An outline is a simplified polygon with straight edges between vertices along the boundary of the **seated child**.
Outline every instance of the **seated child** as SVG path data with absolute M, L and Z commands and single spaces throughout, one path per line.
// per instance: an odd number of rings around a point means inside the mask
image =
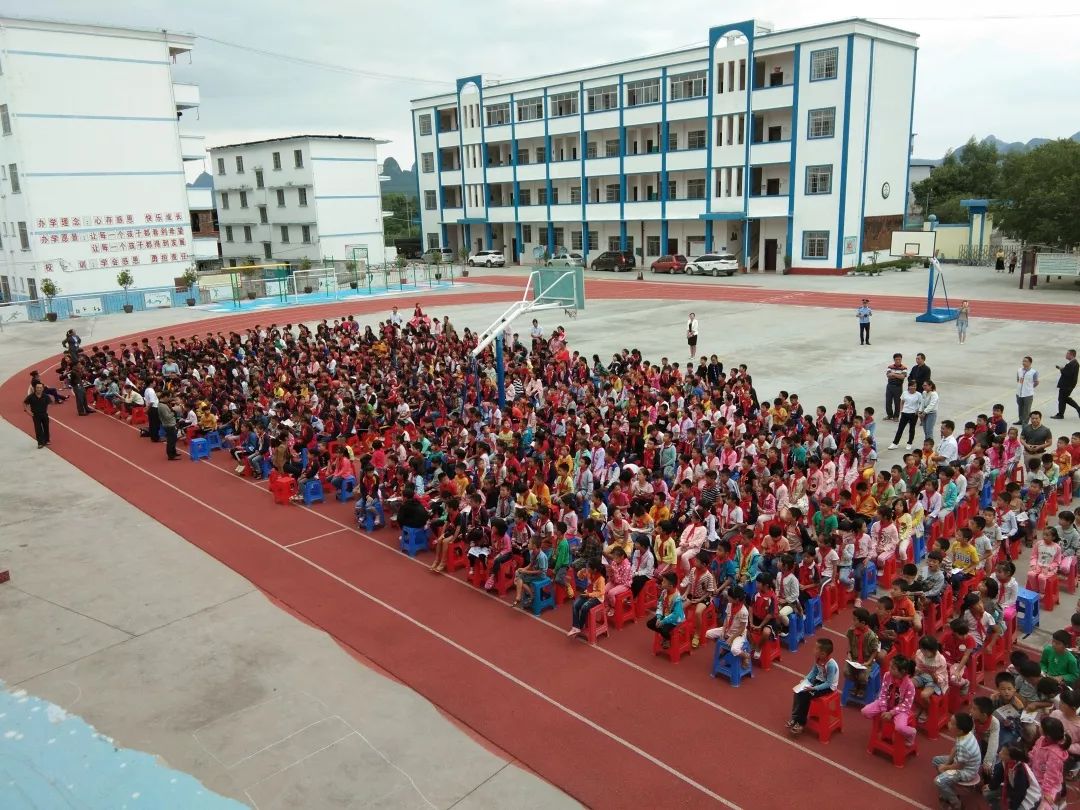
M 670 647 L 670 637 L 675 628 L 684 621 L 683 600 L 677 588 L 677 577 L 674 571 L 667 571 L 661 577 L 661 587 L 655 615 L 647 621 L 647 627 L 662 636 L 662 646 L 665 650 Z
M 782 574 L 780 583 L 779 602 L 780 606 L 779 613 L 780 622 L 783 629 L 781 635 L 786 635 L 792 612 L 802 616 L 804 612 L 800 598 L 801 590 L 799 578 L 796 572 L 796 565 L 795 558 L 790 555 L 785 555 L 781 563 L 781 570 Z
M 533 535 L 530 541 L 530 561 L 523 567 L 517 569 L 514 582 L 515 590 L 515 597 L 511 606 L 519 606 L 529 608 L 532 604 L 534 596 L 534 583 L 541 579 L 546 579 L 548 567 L 548 556 L 542 549 L 540 535 Z
M 706 637 L 717 641 L 727 646 L 732 653 L 746 661 L 748 653 L 746 645 L 748 622 L 748 611 L 745 602 L 745 593 L 741 586 L 735 585 L 726 594 L 727 605 L 726 618 L 721 627 L 709 629 L 706 633 Z
M 998 720 L 1000 728 L 999 745 L 1009 745 L 1020 739 L 1020 716 L 1023 709 L 1023 700 L 1017 695 L 1016 682 L 1016 675 L 1010 672 L 1002 671 L 995 676 L 995 683 L 996 691 L 992 698 L 994 717 Z
M 949 681 L 948 662 L 941 652 L 937 639 L 932 636 L 923 636 L 919 642 L 919 647 L 914 658 L 915 668 L 914 683 L 917 691 L 915 699 L 920 708 L 919 721 L 924 722 L 931 697 L 944 695 L 948 691 Z
M 977 643 L 969 630 L 967 621 L 962 618 L 952 619 L 949 625 L 949 631 L 944 634 L 941 641 L 941 651 L 948 663 L 950 684 L 956 687 L 963 693 L 967 693 L 970 685 L 967 675 L 967 665 L 972 655 L 976 653 Z
M 833 645 L 831 639 L 824 638 L 816 640 L 815 649 L 815 659 L 812 668 L 796 687 L 791 714 L 787 726 L 792 735 L 799 735 L 806 724 L 812 699 L 824 697 L 836 691 L 839 678 L 839 667 L 832 657 Z
M 999 604 L 1002 608 L 1003 619 L 1008 621 L 1016 617 L 1016 605 L 1019 589 L 1019 585 L 1015 577 L 1015 564 L 1006 558 L 997 564 L 995 571 L 995 578 L 999 586 Z
M 904 738 L 908 746 L 914 745 L 917 730 L 911 719 L 916 690 L 913 676 L 916 670 L 915 662 L 900 655 L 893 658 L 888 671 L 883 677 L 881 690 L 876 700 L 863 707 L 861 712 L 864 717 L 871 720 L 880 716 L 885 720 L 892 720 L 895 728 Z
M 1066 630 L 1058 630 L 1052 634 L 1051 643 L 1043 649 L 1040 665 L 1043 676 L 1054 678 L 1071 687 L 1076 681 L 1080 674 L 1076 658 L 1070 651 L 1072 638 Z
M 979 568 L 980 562 L 979 553 L 973 542 L 972 531 L 966 527 L 962 527 L 957 530 L 950 548 L 952 557 L 951 581 L 954 593 L 958 592 L 961 583 L 966 580 L 972 578 Z
M 767 573 L 758 574 L 756 591 L 750 603 L 749 616 L 749 623 L 752 647 L 754 656 L 759 658 L 762 645 L 774 637 L 780 630 L 777 599 L 772 579 Z
M 1041 532 L 1039 541 L 1034 544 L 1026 584 L 1027 588 L 1042 594 L 1045 590 L 1047 581 L 1053 578 L 1057 578 L 1062 559 L 1062 549 L 1057 528 L 1048 526 Z
M 857 697 L 862 695 L 872 667 L 878 657 L 880 650 L 879 640 L 875 632 L 870 628 L 871 614 L 865 607 L 854 608 L 852 615 L 852 625 L 846 633 L 849 649 L 845 675 L 847 679 L 855 682 L 855 693 Z
M 913 629 L 916 616 L 915 605 L 907 594 L 907 586 L 903 581 L 897 580 L 892 583 L 890 590 L 890 595 L 893 607 L 888 624 L 888 627 L 898 635 L 905 633 Z

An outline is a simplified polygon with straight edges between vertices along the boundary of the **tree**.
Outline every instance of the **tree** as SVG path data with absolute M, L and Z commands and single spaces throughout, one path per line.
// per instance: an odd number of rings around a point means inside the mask
M 387 193 L 382 195 L 383 209 L 393 213 L 384 217 L 384 240 L 387 245 L 392 245 L 395 239 L 411 237 L 419 233 L 411 220 L 419 215 L 418 199 L 414 196 L 401 193 Z
M 1011 154 L 1005 159 L 1002 174 L 1002 199 L 992 206 L 996 225 L 1008 235 L 1025 243 L 1061 247 L 1080 245 L 1080 219 L 1076 216 L 1080 208 L 1080 143 L 1065 138 L 1042 145 L 1024 154 Z
M 912 190 L 916 204 L 924 207 L 924 215 L 935 214 L 940 223 L 964 223 L 968 221 L 968 212 L 960 203 L 960 199 L 979 198 L 993 199 L 999 196 L 1001 189 L 1001 176 L 1002 156 L 992 142 L 978 143 L 973 138 L 957 151 L 951 151 L 946 154 L 941 165 L 933 170 L 927 179 L 913 185 Z

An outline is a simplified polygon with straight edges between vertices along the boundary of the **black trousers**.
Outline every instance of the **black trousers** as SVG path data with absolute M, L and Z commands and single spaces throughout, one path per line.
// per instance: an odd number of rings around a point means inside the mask
M 870 341 L 870 323 L 859 323 L 860 344 L 871 342 Z
M 166 441 L 166 453 L 168 458 L 173 458 L 177 456 L 176 446 L 178 433 L 178 428 L 174 424 L 173 426 L 164 428 Z
M 155 443 L 159 441 L 159 434 L 161 426 L 160 415 L 157 407 L 147 407 L 148 429 L 150 440 Z
M 40 446 L 50 442 L 49 417 L 47 413 L 42 415 L 32 414 L 32 418 L 34 427 L 36 440 Z
M 1057 416 L 1064 416 L 1065 408 L 1067 406 L 1074 408 L 1080 416 L 1080 406 L 1071 396 L 1074 389 L 1069 389 L 1059 388 L 1058 393 Z
M 657 632 L 666 640 L 670 639 L 670 637 L 675 628 L 675 625 L 669 624 L 659 624 L 655 615 L 647 621 L 647 627 L 655 632 Z
M 903 390 L 903 386 L 899 384 L 895 385 L 890 383 L 886 386 L 885 399 L 886 416 L 889 420 L 900 415 L 901 411 L 901 398 Z
M 905 425 L 908 430 L 907 444 L 912 444 L 918 419 L 918 413 L 905 413 L 901 412 L 899 415 L 899 422 L 892 444 L 899 444 Z
M 80 415 L 88 415 L 90 411 L 87 404 L 86 395 L 86 390 L 84 385 L 80 384 L 73 387 L 73 392 L 76 400 L 77 412 Z
M 822 692 L 801 691 L 794 694 L 791 718 L 794 722 L 801 726 L 805 726 L 812 700 L 831 695 L 833 690 L 827 690 Z

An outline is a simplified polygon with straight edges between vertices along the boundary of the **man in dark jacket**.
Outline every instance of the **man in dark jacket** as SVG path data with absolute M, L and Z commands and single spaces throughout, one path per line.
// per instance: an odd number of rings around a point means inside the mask
M 403 499 L 397 515 L 397 521 L 402 528 L 424 528 L 431 516 L 423 505 L 415 496 L 415 487 L 408 485 L 403 489 Z
M 1080 363 L 1078 363 L 1076 350 L 1071 349 L 1066 352 L 1066 363 L 1062 366 L 1056 366 L 1060 373 L 1057 385 L 1058 393 L 1057 413 L 1050 418 L 1057 419 L 1063 419 L 1066 405 L 1070 406 L 1075 409 L 1080 417 L 1080 407 L 1071 395 L 1077 385 L 1080 368 Z

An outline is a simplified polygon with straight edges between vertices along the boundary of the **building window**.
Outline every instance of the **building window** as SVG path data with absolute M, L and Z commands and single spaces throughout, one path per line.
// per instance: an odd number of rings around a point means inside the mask
M 225 236 L 227 242 L 233 242 L 233 226 L 227 225 L 225 228 Z
M 618 85 L 609 85 L 603 87 L 591 88 L 587 90 L 587 112 L 594 112 L 615 109 L 618 107 Z
M 549 108 L 551 117 L 560 117 L 578 114 L 579 95 L 577 91 L 555 94 L 549 97 Z
M 248 207 L 248 200 L 246 191 L 240 191 L 239 194 L 240 208 L 245 209 Z
M 634 81 L 627 83 L 627 106 L 637 106 L 647 104 L 658 103 L 660 99 L 660 78 L 651 78 Z
M 488 126 L 496 126 L 505 125 L 510 123 L 510 106 L 508 101 L 500 103 L 489 105 L 485 108 L 487 123 Z
M 539 236 L 538 243 L 544 245 L 548 245 L 548 228 L 545 226 L 540 226 L 538 230 Z
M 533 98 L 517 101 L 517 121 L 525 121 L 537 120 L 543 117 L 543 97 L 535 97 Z
M 830 194 L 832 189 L 832 176 L 833 172 L 832 165 L 819 165 L 817 166 L 808 166 L 806 170 L 806 188 L 805 193 L 809 195 Z
M 285 207 L 286 204 L 285 199 L 285 194 L 284 189 L 276 189 L 277 207 Z
M 436 233 L 428 233 L 426 236 L 427 249 L 432 250 L 439 248 L 439 235 Z
M 619 154 L 619 150 L 620 144 L 619 139 L 610 139 L 605 141 L 605 157 L 617 157 Z
M 535 151 L 536 159 L 536 163 L 544 163 L 546 160 L 546 149 L 543 147 L 537 147 Z
M 221 192 L 221 206 L 223 210 L 229 210 L 229 197 L 227 192 Z
M 564 234 L 564 229 L 561 227 L 555 227 L 554 230 L 554 242 L 557 247 L 565 247 Z
M 299 206 L 304 207 L 308 206 L 308 202 L 307 189 L 302 187 L 297 189 L 298 193 L 298 202 Z
M 255 169 L 255 176 L 256 188 L 260 189 L 264 188 L 264 180 L 263 173 L 261 169 Z
M 258 207 L 259 213 L 259 219 L 261 224 L 268 224 L 268 217 L 267 208 L 264 204 Z
M 424 198 L 425 210 L 437 210 L 437 195 L 435 190 L 426 190 L 424 193 Z
M 670 77 L 670 97 L 672 101 L 704 97 L 706 93 L 706 71 L 701 70 Z
M 245 224 L 244 229 L 244 242 L 248 243 L 252 242 L 252 233 L 251 226 Z
M 281 242 L 284 243 L 289 243 L 290 241 L 289 226 L 285 225 L 280 226 Z
M 519 148 L 517 151 L 517 165 L 525 165 L 529 163 L 528 154 L 528 148 Z
M 667 200 L 677 200 L 677 180 L 668 180 L 668 187 Z
M 11 127 L 9 110 L 8 105 L 0 105 L 0 129 L 3 135 L 11 135 Z
M 621 238 L 618 236 L 608 236 L 608 251 L 617 251 L 621 249 Z
M 281 161 L 281 156 L 280 152 L 272 152 L 272 165 L 274 170 L 279 170 L 282 168 Z
M 836 79 L 838 74 L 838 47 L 811 51 L 810 66 L 810 81 L 818 81 L 832 79 Z
M 829 231 L 803 231 L 803 259 L 827 259 L 829 252 Z
M 418 129 L 421 136 L 432 135 L 432 118 L 430 114 L 423 114 L 418 117 Z M 434 247 L 438 247 L 437 243 Z
M 678 133 L 673 131 L 668 131 L 668 138 L 667 147 L 668 151 L 677 151 L 679 147 L 678 146 Z
M 217 174 L 220 176 L 224 176 L 226 172 L 225 171 L 225 162 L 224 158 L 217 158 Z
M 558 188 L 553 187 L 551 190 L 551 198 L 550 203 L 553 205 L 557 205 L 559 202 L 559 197 Z
M 527 224 L 522 226 L 522 238 L 524 243 L 532 243 L 532 226 Z
M 243 157 L 239 155 L 235 157 L 236 168 L 238 174 L 243 174 L 244 170 Z
M 705 178 L 700 178 L 698 179 L 691 179 L 687 181 L 687 199 L 704 199 L 705 195 Z
M 695 130 L 687 133 L 687 149 L 704 149 L 706 146 L 706 134 L 705 130 Z
M 311 227 L 308 225 L 301 225 L 302 237 L 302 242 L 309 245 L 312 241 L 311 236 Z
M 579 230 L 571 230 L 571 249 L 581 251 L 583 246 L 583 233 Z
M 294 159 L 294 168 L 303 168 L 303 153 L 301 149 L 297 149 L 293 151 Z
M 531 189 L 519 189 L 519 204 L 523 206 L 528 206 L 532 204 L 531 199 Z
M 538 189 L 538 204 L 543 205 L 547 205 L 549 202 L 549 196 L 547 187 L 543 186 Z
M 593 251 L 598 250 L 599 240 L 598 235 L 598 231 L 594 230 L 590 230 L 588 233 L 588 250 Z
M 620 185 L 617 183 L 613 184 L 607 184 L 605 188 L 605 202 L 619 202 L 620 196 Z
M 272 247 L 270 242 L 262 242 L 264 259 L 268 260 L 272 258 Z
M 810 110 L 808 114 L 808 132 L 807 136 L 809 139 L 828 138 L 834 137 L 835 131 L 835 108 L 822 108 Z
M 30 249 L 29 237 L 27 225 L 26 221 L 19 221 L 17 224 L 20 243 L 20 248 L 24 251 L 29 251 Z
M 585 156 L 587 160 L 588 159 L 597 158 L 597 143 L 591 142 L 587 143 Z
M 660 237 L 658 236 L 646 236 L 646 256 L 660 256 Z
M 16 163 L 11 163 L 8 167 L 12 193 L 21 193 L 21 187 L 20 180 Z
M 571 186 L 570 191 L 570 204 L 581 204 L 581 186 Z
M 421 158 L 422 171 L 425 173 L 430 173 L 434 172 L 434 154 L 429 152 L 430 153 L 422 153 Z

